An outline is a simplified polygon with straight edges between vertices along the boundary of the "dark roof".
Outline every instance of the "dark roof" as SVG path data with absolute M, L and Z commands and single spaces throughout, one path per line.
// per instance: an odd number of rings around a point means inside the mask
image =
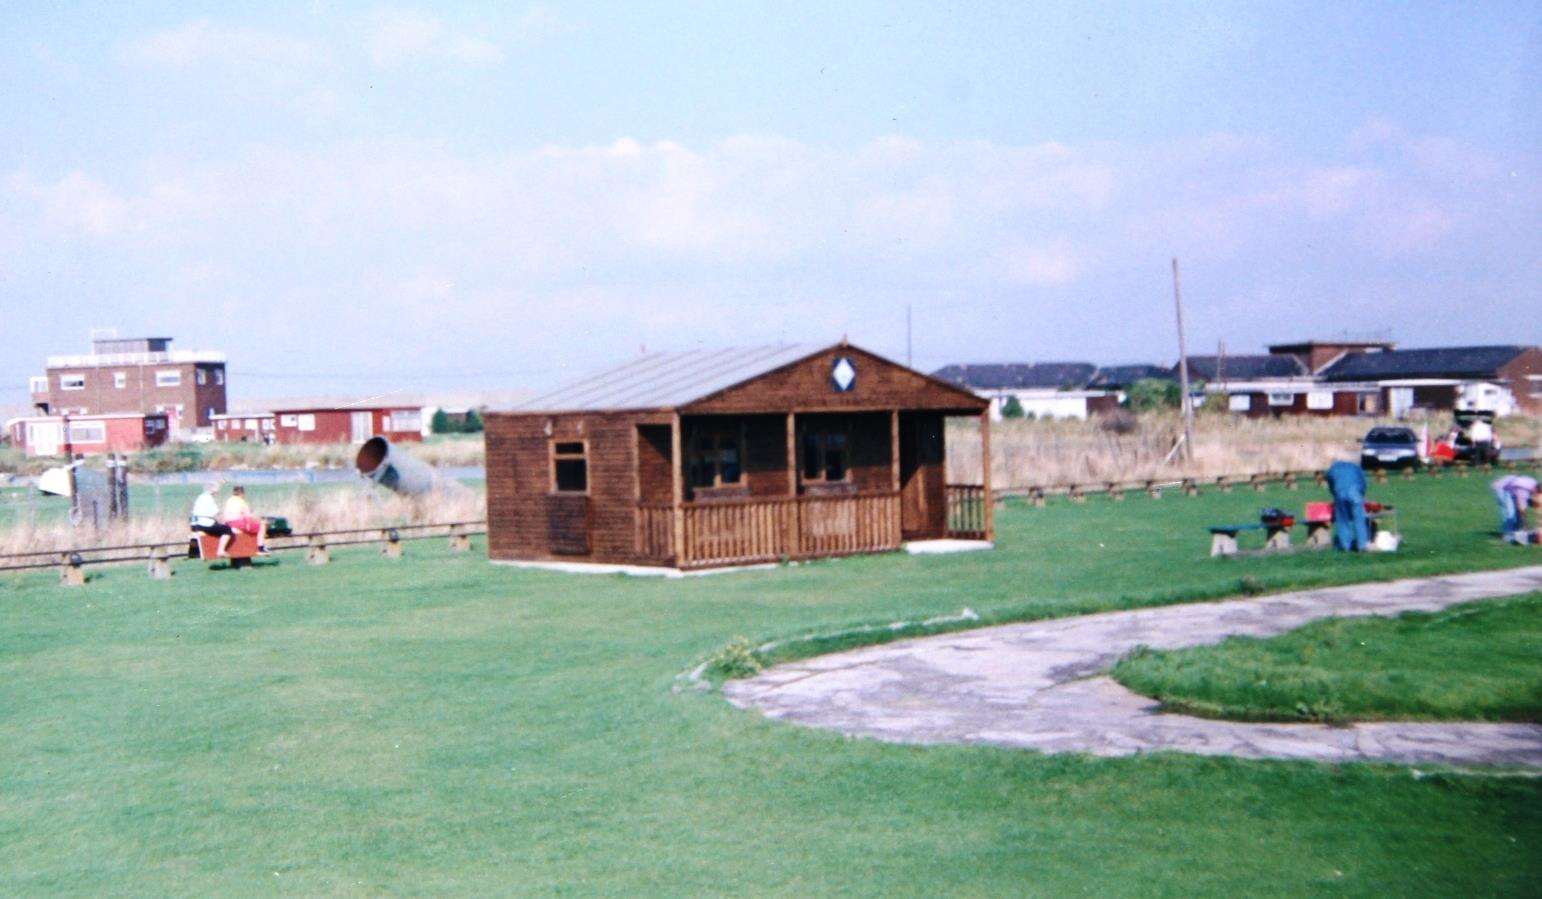
M 1328 367 L 1321 375 L 1325 381 L 1370 381 L 1411 378 L 1493 379 L 1499 376 L 1497 371 L 1530 347 L 1520 345 L 1409 349 L 1349 355 Z
M 1093 364 L 1082 362 L 1050 362 L 1029 364 L 957 364 L 946 366 L 932 373 L 932 377 L 972 389 L 1073 389 L 1086 386 L 1098 369 Z
M 1222 357 L 1213 355 L 1188 357 L 1189 376 L 1193 379 L 1206 381 L 1231 380 L 1255 380 L 1300 377 L 1310 374 L 1297 357 L 1289 355 L 1259 354 L 1251 355 L 1228 355 Z M 1179 368 L 1176 364 L 1170 371 L 1176 374 Z
M 1110 388 L 1128 387 L 1138 381 L 1146 379 L 1171 380 L 1176 376 L 1170 368 L 1153 364 L 1130 364 L 1100 367 L 1088 386 Z

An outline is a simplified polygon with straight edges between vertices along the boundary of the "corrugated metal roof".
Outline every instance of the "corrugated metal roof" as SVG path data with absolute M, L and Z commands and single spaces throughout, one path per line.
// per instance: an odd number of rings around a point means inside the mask
M 1172 380 L 1176 377 L 1169 368 L 1153 364 L 1127 364 L 1100 367 L 1088 386 L 1100 388 L 1114 388 L 1127 387 L 1143 379 Z
M 1528 348 L 1518 345 L 1500 345 L 1396 350 L 1348 355 L 1326 369 L 1321 375 L 1328 381 L 1370 381 L 1401 378 L 1449 378 L 1492 379 L 1498 377 L 1498 371 Z
M 613 409 L 661 409 L 681 407 L 735 385 L 819 353 L 829 346 L 805 344 L 783 344 L 763 346 L 648 353 L 513 407 L 516 412 L 595 411 Z

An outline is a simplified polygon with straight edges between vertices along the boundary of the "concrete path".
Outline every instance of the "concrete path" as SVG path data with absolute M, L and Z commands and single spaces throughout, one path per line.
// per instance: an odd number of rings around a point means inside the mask
M 728 682 L 723 691 L 730 702 L 781 720 L 894 742 L 981 744 L 1113 756 L 1165 750 L 1240 757 L 1542 767 L 1542 725 L 1372 722 L 1348 727 L 1227 722 L 1159 712 L 1154 701 L 1130 692 L 1104 673 L 1138 644 L 1164 650 L 1215 643 L 1230 635 L 1274 636 L 1327 616 L 1395 615 L 1410 610 L 1434 611 L 1455 603 L 1542 590 L 1542 566 L 1529 568 L 1333 588 L 1222 602 L 1187 604 L 992 627 L 865 648 L 774 667 L 753 678 Z

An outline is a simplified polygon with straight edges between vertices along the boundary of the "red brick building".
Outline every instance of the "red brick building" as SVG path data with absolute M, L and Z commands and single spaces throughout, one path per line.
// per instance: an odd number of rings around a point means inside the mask
M 45 374 L 30 379 L 31 402 L 39 415 L 100 415 L 120 413 L 164 414 L 173 433 L 208 427 L 214 415 L 226 412 L 226 371 L 224 354 L 207 351 L 172 351 L 170 337 L 127 338 L 93 338 L 93 351 L 89 354 L 48 356 Z
M 276 421 L 273 429 L 274 441 L 279 444 L 310 444 L 361 443 L 375 436 L 382 436 L 394 443 L 422 441 L 422 409 L 415 406 L 383 406 L 379 407 L 324 407 L 277 409 L 271 413 Z
M 35 416 L 12 419 L 6 423 L 6 433 L 13 445 L 21 447 L 28 456 L 88 455 L 112 452 L 123 453 L 140 451 L 165 444 L 169 434 L 168 416 L 163 413 L 116 413 L 103 415 Z

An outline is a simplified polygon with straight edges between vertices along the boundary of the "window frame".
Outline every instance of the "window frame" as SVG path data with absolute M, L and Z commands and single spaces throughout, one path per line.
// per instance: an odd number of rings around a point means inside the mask
M 105 444 L 107 440 L 107 427 L 105 422 L 99 421 L 71 421 L 68 425 L 67 435 L 70 443 Z M 83 436 L 82 431 L 95 436 Z
M 299 413 L 295 415 L 296 421 L 295 427 L 302 432 L 314 432 L 316 429 L 316 417 L 314 413 Z
M 556 495 L 590 495 L 590 482 L 588 461 L 589 453 L 589 440 L 585 438 L 559 438 L 554 436 L 548 440 L 549 472 L 549 493 Z M 558 477 L 558 462 L 582 461 L 583 465 L 583 481 L 584 485 L 582 490 L 566 489 L 560 487 Z M 577 445 L 581 448 L 576 453 L 570 450 L 560 452 L 558 446 Z
M 127 383 L 127 375 L 126 371 L 114 371 L 113 378 L 114 389 L 126 389 Z
M 58 375 L 59 381 L 59 389 L 62 391 L 81 391 L 86 389 L 86 375 L 83 373 L 61 373 Z M 78 379 L 78 383 L 72 384 L 70 383 Z
M 854 485 L 852 458 L 851 423 L 842 422 L 833 426 L 800 424 L 798 439 L 798 453 L 798 483 L 819 486 Z M 830 437 L 841 437 L 841 452 L 844 457 L 842 465 L 842 477 L 838 479 L 828 478 L 829 467 Z M 810 437 L 816 441 L 819 456 L 818 477 L 808 476 L 808 454 Z
M 181 371 L 178 369 L 158 369 L 155 373 L 155 386 L 158 388 L 173 388 L 182 386 Z M 175 380 L 167 380 L 168 377 Z
M 693 422 L 689 444 L 684 450 L 685 462 L 684 479 L 686 488 L 694 492 L 698 491 L 709 494 L 735 494 L 748 492 L 746 461 L 747 434 L 744 420 L 731 420 L 703 426 L 700 422 Z M 722 452 L 731 448 L 737 455 L 738 477 L 732 481 L 723 480 Z M 694 476 L 698 465 L 711 467 L 711 483 L 697 483 Z M 698 448 L 699 441 L 705 438 L 712 444 L 706 449 Z

